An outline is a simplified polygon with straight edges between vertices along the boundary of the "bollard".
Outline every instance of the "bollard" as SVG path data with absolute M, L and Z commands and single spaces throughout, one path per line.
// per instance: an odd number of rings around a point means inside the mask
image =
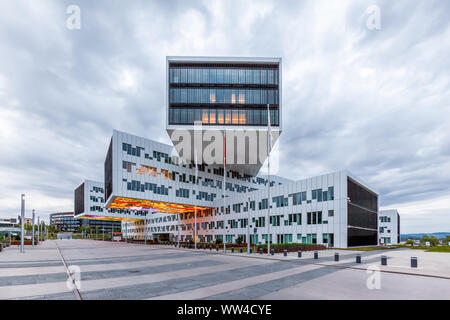
M 416 257 L 411 257 L 411 268 L 417 268 L 418 266 L 418 258 Z
M 318 257 L 318 253 L 316 250 L 314 253 L 314 259 L 316 259 L 317 261 Z
M 206 250 L 206 245 L 204 245 L 204 250 Z
M 362 255 L 358 254 L 356 256 L 356 263 L 357 263 L 361 264 L 361 256 Z
M 271 249 L 271 255 L 274 255 L 274 249 Z
M 259 253 L 262 254 L 263 254 L 263 249 L 261 248 L 259 248 Z
M 234 253 L 234 247 L 232 247 L 231 250 L 232 253 Z
M 250 254 L 252 254 L 252 248 L 250 248 L 249 251 Z
M 283 252 L 285 257 L 287 256 L 287 250 L 285 248 Z
M 302 256 L 302 251 L 300 250 L 298 250 L 298 258 L 301 258 Z
M 334 261 L 337 261 L 335 262 L 339 261 L 339 253 L 335 253 Z
M 387 256 L 381 256 L 381 265 L 382 265 L 386 266 L 387 264 Z
M 240 248 L 240 253 L 243 253 L 243 248 Z
M 212 245 L 210 245 L 210 251 L 212 251 Z
M 219 251 L 219 247 L 216 246 L 216 251 L 218 252 Z

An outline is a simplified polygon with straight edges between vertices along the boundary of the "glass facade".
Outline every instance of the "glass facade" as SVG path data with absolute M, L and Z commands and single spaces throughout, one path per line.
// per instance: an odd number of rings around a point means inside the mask
M 267 126 L 267 107 L 269 103 L 271 125 L 279 127 L 279 64 L 267 63 L 255 64 L 241 63 L 171 62 L 169 66 L 169 124 L 174 125 L 180 124 L 187 125 L 193 125 L 195 121 L 201 121 L 203 125 Z

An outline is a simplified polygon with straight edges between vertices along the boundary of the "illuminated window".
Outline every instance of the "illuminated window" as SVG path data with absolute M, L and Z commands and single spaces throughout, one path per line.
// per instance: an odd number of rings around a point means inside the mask
M 239 113 L 239 124 L 246 124 L 246 115 L 245 110 L 240 110 Z
M 236 98 L 235 93 L 232 93 L 231 96 L 231 104 L 235 104 L 236 102 Z
M 168 170 L 162 169 L 161 170 L 161 174 L 162 174 L 164 175 L 166 179 L 171 180 L 171 175 Z
M 209 118 L 210 116 L 209 123 L 211 124 L 215 124 L 216 122 L 216 110 L 214 109 L 210 109 L 210 111 Z
M 245 97 L 244 93 L 239 93 L 239 100 L 238 98 L 239 104 L 245 104 Z
M 226 111 L 225 118 L 225 123 L 227 124 L 231 124 L 231 110 L 226 110 L 225 113 Z
M 239 124 L 239 120 L 238 115 L 239 117 L 238 110 L 232 110 L 232 124 Z
M 220 124 L 224 124 L 224 110 L 218 110 L 217 113 L 217 122 Z
M 209 110 L 207 109 L 203 109 L 202 118 L 202 123 L 204 124 L 208 124 L 209 122 Z
M 210 93 L 210 101 L 211 103 L 215 103 L 216 101 L 215 93 Z

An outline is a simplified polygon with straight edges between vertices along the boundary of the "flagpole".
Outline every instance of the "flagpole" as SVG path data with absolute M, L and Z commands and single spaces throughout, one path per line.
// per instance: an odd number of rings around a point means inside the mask
M 194 198 L 195 204 L 194 223 L 194 248 L 196 251 L 197 247 L 197 207 L 195 199 L 195 196 Z M 196 149 L 194 149 L 195 157 L 195 180 L 194 184 L 197 185 L 197 183 L 198 177 L 197 179 L 198 174 L 197 161 L 197 156 Z
M 223 222 L 223 239 L 224 251 L 226 254 L 226 226 L 225 222 L 226 210 L 226 200 L 225 202 L 226 194 L 226 130 L 224 130 L 224 169 L 223 186 L 222 190 L 223 196 Z
M 178 210 L 178 220 L 177 218 L 178 222 L 177 220 L 178 224 L 178 229 L 177 227 L 178 235 L 177 240 L 178 244 L 178 248 L 180 248 L 180 221 L 181 217 L 180 210 Z
M 269 104 L 267 104 L 268 125 L 267 143 L 268 167 L 268 177 L 267 175 L 268 183 L 268 219 L 267 223 L 268 223 L 267 227 L 268 233 L 267 232 L 268 251 L 268 255 L 270 255 L 270 205 L 271 201 L 270 200 L 270 156 L 271 138 L 270 123 L 270 119 Z

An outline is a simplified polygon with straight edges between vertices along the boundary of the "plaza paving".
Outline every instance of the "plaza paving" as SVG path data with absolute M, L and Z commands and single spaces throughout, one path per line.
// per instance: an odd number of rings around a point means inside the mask
M 417 250 L 402 249 L 365 252 L 338 250 L 319 251 L 319 260 L 314 260 L 312 252 L 305 252 L 300 260 L 294 252 L 285 257 L 281 253 L 273 256 L 254 254 L 227 253 L 205 250 L 179 249 L 171 247 L 83 240 L 50 240 L 34 248 L 26 246 L 26 253 L 20 253 L 18 247 L 10 247 L 0 253 L 0 299 L 216 299 L 230 300 L 239 299 L 446 299 L 450 299 L 450 253 L 430 253 Z M 71 290 L 66 284 L 68 277 L 66 266 L 79 266 L 81 280 L 79 290 Z M 380 288 L 370 290 L 367 285 L 368 278 L 373 275 L 367 272 L 367 266 L 374 266 L 380 269 Z M 416 270 L 410 267 L 410 256 L 419 257 L 419 266 Z M 388 266 L 380 266 L 380 255 L 388 256 Z M 355 258 L 357 253 L 362 255 L 362 264 L 356 264 Z M 334 262 L 334 252 L 340 252 L 340 262 Z

